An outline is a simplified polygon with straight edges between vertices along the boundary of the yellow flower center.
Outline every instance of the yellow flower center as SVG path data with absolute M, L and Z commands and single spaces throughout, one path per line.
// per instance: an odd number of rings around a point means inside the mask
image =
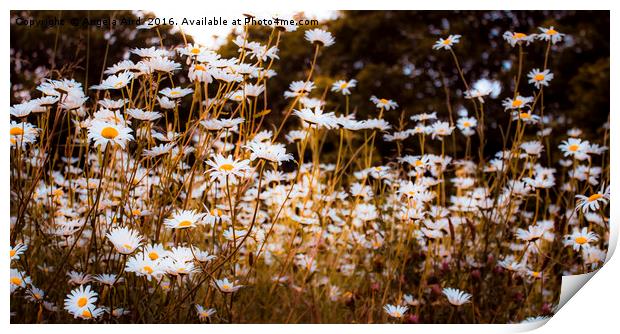
M 181 227 L 188 227 L 192 225 L 192 222 L 188 220 L 183 220 L 185 221 L 181 221 L 178 226 Z
M 345 89 L 347 87 L 347 83 L 345 82 L 340 85 L 340 89 Z
M 52 191 L 53 196 L 62 196 L 64 193 L 65 192 L 61 189 L 56 189 Z
M 398 311 L 394 311 L 393 314 L 393 316 L 398 318 L 402 317 L 402 313 Z
M 82 297 L 78 299 L 77 303 L 78 307 L 84 307 L 87 303 L 88 301 L 86 297 Z
M 41 295 L 38 293 L 34 293 L 33 296 L 35 299 L 39 300 L 41 299 Z
M 16 251 L 12 249 L 10 251 L 10 257 L 13 257 L 16 253 Z
M 378 101 L 382 104 L 388 104 L 389 101 L 386 99 L 381 99 Z
M 527 35 L 523 33 L 516 32 L 513 34 L 513 38 L 517 39 L 521 39 L 526 37 Z
M 592 202 L 597 200 L 603 197 L 603 195 L 599 193 L 595 194 L 594 194 L 588 197 L 588 202 Z
M 24 132 L 23 128 L 19 127 L 12 127 L 10 130 L 10 135 L 15 135 L 13 136 L 22 135 L 24 134 Z
M 132 250 L 133 248 L 134 247 L 129 244 L 124 244 L 123 247 L 124 248 L 128 250 Z
M 155 252 L 153 251 L 148 254 L 148 255 L 151 260 L 155 260 L 159 258 L 159 255 Z
M 117 130 L 113 127 L 104 127 L 101 132 L 101 136 L 102 136 L 107 139 L 112 139 L 116 138 L 119 134 L 118 130 Z
M 114 86 L 114 88 L 118 88 L 117 89 L 125 86 L 125 82 L 124 81 L 121 81 L 117 82 Z
M 545 78 L 544 74 L 540 73 L 539 73 L 534 76 L 534 80 L 539 81 L 545 80 L 543 79 Z
M 520 118 L 525 119 L 529 119 L 531 118 L 531 114 L 527 113 L 520 113 Z
M 84 310 L 82 313 L 82 317 L 87 318 L 91 318 L 92 316 L 91 312 L 88 310 Z
M 153 269 L 150 266 L 146 265 L 143 267 L 143 271 L 149 274 L 152 274 L 153 273 Z
M 452 41 L 450 40 L 452 39 L 447 38 L 449 39 L 445 39 L 442 43 L 444 45 L 450 45 Z
M 139 215 L 141 214 L 141 210 L 137 209 L 133 209 L 135 210 L 132 210 L 132 215 Z
M 467 121 L 466 120 L 463 124 L 463 126 L 468 127 L 472 126 L 471 125 L 471 123 Z
M 423 166 L 423 162 L 420 160 L 416 160 L 415 162 L 415 166 L 418 167 L 419 167 Z
M 582 236 L 578 236 L 580 237 L 575 238 L 575 242 L 580 245 L 582 245 L 586 243 L 587 243 L 587 238 Z
M 230 290 L 231 288 L 232 287 L 228 284 L 223 284 L 221 287 L 221 289 L 227 291 L 225 290 Z
M 191 49 L 190 53 L 194 54 L 198 54 L 200 53 L 200 49 L 196 47 L 192 48 L 194 49 Z
M 523 103 L 523 101 L 519 99 L 515 99 L 512 103 L 512 107 L 520 107 Z
M 220 166 L 220 170 L 227 171 L 232 171 L 234 168 L 235 167 L 231 164 L 225 163 L 227 164 L 223 164 Z
M 558 33 L 555 29 L 550 29 L 545 32 L 549 35 L 554 35 Z
M 202 65 L 198 64 L 196 64 L 194 68 L 197 71 L 206 71 L 206 67 Z
M 22 284 L 22 280 L 18 277 L 11 277 L 10 282 L 15 285 L 20 285 Z
M 216 208 L 212 210 L 212 215 L 217 216 L 221 216 L 223 214 L 221 210 Z
M 181 93 L 178 91 L 172 91 L 171 90 L 170 95 L 178 95 Z
M 579 147 L 579 145 L 573 144 L 574 145 L 570 145 L 568 148 L 569 151 L 574 152 L 578 151 Z

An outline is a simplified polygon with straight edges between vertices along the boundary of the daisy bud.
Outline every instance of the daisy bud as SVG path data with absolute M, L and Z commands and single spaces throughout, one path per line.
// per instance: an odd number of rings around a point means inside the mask
M 481 276 L 481 274 L 480 270 L 476 269 L 472 270 L 470 274 L 472 279 L 477 280 L 479 280 Z
M 513 299 L 517 302 L 522 302 L 524 300 L 524 296 L 523 295 L 521 292 L 517 292 L 513 295 Z
M 493 269 L 493 273 L 496 274 L 501 274 L 505 271 L 504 270 L 503 268 L 499 266 L 495 266 Z
M 406 322 L 410 324 L 418 324 L 420 321 L 419 316 L 415 314 L 411 314 L 406 318 Z
M 431 286 L 430 284 L 431 292 L 432 294 L 437 296 L 442 295 L 442 291 L 441 287 L 437 284 L 432 284 Z

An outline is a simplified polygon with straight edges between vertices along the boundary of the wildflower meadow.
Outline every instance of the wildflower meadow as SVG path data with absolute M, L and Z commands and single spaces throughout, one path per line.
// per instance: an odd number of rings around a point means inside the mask
M 609 240 L 609 110 L 591 110 L 584 115 L 593 126 L 586 128 L 555 110 L 554 102 L 569 99 L 569 92 L 552 90 L 554 85 L 581 85 L 579 80 L 561 83 L 562 49 L 583 47 L 560 23 L 528 21 L 494 34 L 476 47 L 485 48 L 484 58 L 494 59 L 496 48 L 507 48 L 510 62 L 500 78 L 494 71 L 473 74 L 469 68 L 484 55 L 469 52 L 470 31 L 441 28 L 426 33 L 423 55 L 442 70 L 434 82 L 440 102 L 418 109 L 401 99 L 406 83 L 385 92 L 368 75 L 327 77 L 320 62 L 341 39 L 329 19 L 304 26 L 296 15 L 263 26 L 245 25 L 230 34 L 224 47 L 203 45 L 181 30 L 171 38 L 165 25 L 131 27 L 132 39 L 151 33 L 153 45 L 140 47 L 107 41 L 102 68 L 70 65 L 55 57 L 54 65 L 31 76 L 32 89 L 14 85 L 10 117 L 10 308 L 12 323 L 517 323 L 545 320 L 556 312 L 562 276 L 591 272 L 604 264 Z M 287 59 L 284 41 L 294 43 L 301 58 Z M 50 49 L 60 48 L 64 38 L 49 39 Z M 275 70 L 293 61 L 300 71 Z M 360 95 L 360 88 L 374 87 L 378 93 Z M 80 42 L 84 51 L 97 46 L 90 40 Z M 22 53 L 19 61 L 34 60 L 34 53 Z M 343 69 L 366 65 L 340 63 Z M 122 58 L 112 51 L 127 48 Z

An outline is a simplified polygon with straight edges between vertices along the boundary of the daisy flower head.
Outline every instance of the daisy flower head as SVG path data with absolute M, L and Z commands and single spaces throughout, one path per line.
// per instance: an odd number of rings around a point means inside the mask
M 305 122 L 317 127 L 324 127 L 329 129 L 338 127 L 339 124 L 333 112 L 324 113 L 320 106 L 316 106 L 313 110 L 309 108 L 304 108 L 300 110 L 294 110 L 294 114 L 298 117 Z
M 27 290 L 26 295 L 26 299 L 33 302 L 37 303 L 38 302 L 42 302 L 45 295 L 45 292 L 41 289 L 34 286 L 32 286 Z
M 224 293 L 230 293 L 235 292 L 240 289 L 244 285 L 237 285 L 236 282 L 232 282 L 227 278 L 223 278 L 225 279 L 220 279 L 212 281 L 212 286 L 213 286 L 220 291 Z
M 333 83 L 331 89 L 332 92 L 339 92 L 343 95 L 350 95 L 351 93 L 350 89 L 355 88 L 358 80 L 352 79 L 348 81 L 343 80 L 339 80 Z
M 371 95 L 370 101 L 374 103 L 378 109 L 390 110 L 395 109 L 399 106 L 398 105 L 395 101 L 388 99 L 382 98 L 380 99 L 373 95 L 372 97 Z
M 125 272 L 131 272 L 135 273 L 139 277 L 145 276 L 149 281 L 153 278 L 159 277 L 164 273 L 160 264 L 161 259 L 155 259 L 155 261 L 151 255 L 152 252 L 146 254 L 142 252 L 131 257 L 127 261 L 125 268 Z
M 232 131 L 236 130 L 238 125 L 244 123 L 245 119 L 240 117 L 239 118 L 221 119 L 211 118 L 213 119 L 205 119 L 199 123 L 208 130 L 213 131 L 218 131 L 224 129 L 229 129 Z
M 515 120 L 519 120 L 527 124 L 534 124 L 538 123 L 541 119 L 541 117 L 537 115 L 532 114 L 531 110 L 527 111 L 527 112 L 523 111 L 519 112 L 520 111 L 513 111 L 512 115 L 512 119 Z
M 300 96 L 303 97 L 308 95 L 315 87 L 314 82 L 310 81 L 293 81 L 289 86 L 289 90 L 283 93 L 286 98 L 291 98 Z
M 188 72 L 188 76 L 191 82 L 195 82 L 194 81 L 210 83 L 213 82 L 212 69 L 206 65 L 199 63 L 193 63 L 190 67 Z
M 434 123 L 431 126 L 431 131 L 432 137 L 433 139 L 437 138 L 441 140 L 446 136 L 452 135 L 451 134 L 455 127 L 450 125 L 448 122 L 443 122 L 439 121 Z
M 143 250 L 143 254 L 147 256 L 149 259 L 154 261 L 166 256 L 167 256 L 168 252 L 161 243 L 159 244 L 146 245 Z
M 553 72 L 552 74 L 549 69 L 543 70 L 545 71 L 541 71 L 538 69 L 532 69 L 528 74 L 529 81 L 527 82 L 534 84 L 537 89 L 540 89 L 542 85 L 543 86 L 548 86 L 550 81 L 554 78 Z
M 524 33 L 518 32 L 513 32 L 507 31 L 503 34 L 503 38 L 513 47 L 518 44 L 520 45 L 524 43 L 528 45 L 533 41 L 536 35 L 528 35 Z
M 154 111 L 146 111 L 142 109 L 136 108 L 131 108 L 126 110 L 126 113 L 130 116 L 136 119 L 144 121 L 154 121 L 162 117 L 162 114 L 158 112 Z
M 90 89 L 98 90 L 102 90 L 121 89 L 125 87 L 130 83 L 134 76 L 134 74 L 130 72 L 123 72 L 116 75 L 111 75 L 106 78 L 100 85 L 93 85 Z
M 193 89 L 189 88 L 182 88 L 178 87 L 172 88 L 167 87 L 159 91 L 159 93 L 169 98 L 170 99 L 178 99 L 183 97 L 193 92 Z
M 194 210 L 178 210 L 169 218 L 165 219 L 164 224 L 168 227 L 174 229 L 180 229 L 196 227 L 200 222 L 201 224 L 204 214 L 200 213 Z
M 176 146 L 172 143 L 164 143 L 166 144 L 161 144 L 157 146 L 155 146 L 150 149 L 145 149 L 143 152 L 143 156 L 148 157 L 152 157 L 150 158 L 156 157 L 170 153 Z
M 157 72 L 168 73 L 181 69 L 181 65 L 165 57 L 154 57 L 139 62 L 145 67 L 145 71 L 149 73 Z
M 558 42 L 562 40 L 565 35 L 565 34 L 559 32 L 553 27 L 555 26 L 550 26 L 549 28 L 539 27 L 540 33 L 535 36 L 539 39 L 547 41 L 551 41 L 552 44 L 556 44 Z
M 517 96 L 517 97 L 513 99 L 514 98 L 507 98 L 502 101 L 502 104 L 506 111 L 507 110 L 511 110 L 520 109 L 529 106 L 529 102 L 530 104 L 533 100 L 533 97 L 525 97 L 518 95 Z
M 89 274 L 84 273 L 76 271 L 71 271 L 66 274 L 69 278 L 68 283 L 78 285 L 82 285 L 88 283 L 92 281 L 92 276 Z
M 396 305 L 387 304 L 385 305 L 384 306 L 384 310 L 390 317 L 397 318 L 402 318 L 408 310 L 408 306 Z
M 88 139 L 93 140 L 96 147 L 106 148 L 108 144 L 115 146 L 117 145 L 124 149 L 127 142 L 135 139 L 131 133 L 133 131 L 130 127 L 120 124 L 98 120 L 94 120 L 88 128 Z
M 435 43 L 432 48 L 435 50 L 443 49 L 450 50 L 454 44 L 456 44 L 460 42 L 461 35 L 450 35 L 446 38 L 439 38 Z
M 249 160 L 241 160 L 237 161 L 232 158 L 232 155 L 228 155 L 228 157 L 225 157 L 219 153 L 214 156 L 212 160 L 208 160 L 206 163 L 211 167 L 208 171 L 210 174 L 211 181 L 220 178 L 220 179 L 228 177 L 237 178 L 242 178 L 250 171 Z
M 462 117 L 457 120 L 457 126 L 462 132 L 465 136 L 470 136 L 474 133 L 473 128 L 477 127 L 477 122 L 476 118 L 472 117 Z
M 471 89 L 467 90 L 465 93 L 465 98 L 470 99 L 476 98 L 482 103 L 484 103 L 484 97 L 489 96 L 494 99 L 498 97 L 502 90 L 502 87 L 500 82 L 496 80 L 483 79 L 478 80 L 473 84 Z
M 10 260 L 17 260 L 21 257 L 19 256 L 24 253 L 28 248 L 28 246 L 22 243 L 19 243 L 14 246 L 15 247 L 10 247 Z
M 31 279 L 24 273 L 16 269 L 12 268 L 10 270 L 10 291 L 12 292 L 16 290 L 18 288 L 24 288 L 29 284 L 31 283 Z
M 25 122 L 18 123 L 14 121 L 11 121 L 10 126 L 10 142 L 12 147 L 18 145 L 22 147 L 26 144 L 34 142 L 39 134 L 39 130 L 33 125 L 29 123 Z
M 261 142 L 251 141 L 245 146 L 251 151 L 250 160 L 254 161 L 257 159 L 261 159 L 276 163 L 280 166 L 282 162 L 293 160 L 292 154 L 286 153 L 286 149 L 284 144 L 277 143 Z
M 184 55 L 192 57 L 197 57 L 205 53 L 208 53 L 209 51 L 207 48 L 196 44 L 189 43 L 187 46 L 181 47 L 176 49 L 176 50 L 180 55 Z
M 132 230 L 127 227 L 117 227 L 111 229 L 105 236 L 111 241 L 115 248 L 119 253 L 127 255 L 133 253 L 140 245 L 143 239 L 137 231 Z
M 530 242 L 535 241 L 542 237 L 545 231 L 541 226 L 535 225 L 533 226 L 529 226 L 527 230 L 523 229 L 517 229 L 516 235 L 518 239 Z
M 212 315 L 216 313 L 216 309 L 212 308 L 207 309 L 200 305 L 196 304 L 195 306 L 196 312 L 198 316 L 200 321 L 204 321 L 211 317 Z
M 34 109 L 39 107 L 39 104 L 33 101 L 28 101 L 23 103 L 17 104 L 10 106 L 10 115 L 14 117 L 19 118 L 25 117 L 29 115 L 33 112 Z
M 594 242 L 600 240 L 597 234 L 591 231 L 588 231 L 587 227 L 585 227 L 580 230 L 577 229 L 573 231 L 573 233 L 565 236 L 564 243 L 565 247 L 572 247 L 576 252 L 580 249 L 587 249 L 591 247 L 590 242 Z
M 562 142 L 558 147 L 563 153 L 565 157 L 572 156 L 580 160 L 582 156 L 588 157 L 586 152 L 589 146 L 589 141 L 583 141 L 578 138 L 569 138 Z
M 100 274 L 94 276 L 94 280 L 100 283 L 105 285 L 112 286 L 116 283 L 124 282 L 124 278 L 120 277 L 118 279 L 116 274 Z
M 161 96 L 157 96 L 157 100 L 161 108 L 164 109 L 168 110 L 173 109 L 175 108 L 177 104 L 177 100 L 173 99 L 169 99 L 169 98 L 165 96 L 159 97 Z
M 450 304 L 457 306 L 463 305 L 464 304 L 470 302 L 472 295 L 463 291 L 457 289 L 451 288 L 444 288 L 442 291 L 443 293 L 447 298 Z
M 536 156 L 540 156 L 541 152 L 543 151 L 544 147 L 540 141 L 531 141 L 523 142 L 520 146 L 521 150 L 522 148 L 526 154 Z
M 609 201 L 610 193 L 610 189 L 608 186 L 606 189 L 604 185 L 599 191 L 589 196 L 581 195 L 579 194 L 575 195 L 577 202 L 575 210 L 580 210 L 585 213 L 592 211 L 596 211 L 600 209 L 601 205 L 606 205 Z
M 334 44 L 335 40 L 331 33 L 325 30 L 316 28 L 309 30 L 305 31 L 304 36 L 306 40 L 313 44 L 326 47 L 330 46 Z
M 92 317 L 92 312 L 95 308 L 95 303 L 97 299 L 98 294 L 92 290 L 90 285 L 85 286 L 81 284 L 80 286 L 71 291 L 66 297 L 64 301 L 64 308 L 71 314 L 76 318 L 80 317 L 84 317 L 88 318 Z

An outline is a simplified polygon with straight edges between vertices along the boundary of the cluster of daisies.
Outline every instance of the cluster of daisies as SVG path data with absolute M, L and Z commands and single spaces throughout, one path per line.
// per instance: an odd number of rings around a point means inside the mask
M 539 115 L 540 97 L 554 77 L 549 68 L 532 69 L 528 75 L 532 96 L 509 92 L 501 103 L 519 133 L 489 160 L 477 160 L 470 154 L 451 156 L 443 150 L 445 141 L 483 135 L 484 121 L 477 109 L 503 94 L 500 82 L 483 78 L 466 87 L 462 99 L 476 110 L 460 107 L 456 121 L 440 118 L 436 112 L 412 115 L 398 127 L 382 118 L 386 113 L 402 113 L 396 100 L 371 96 L 363 107 L 375 116 L 360 120 L 353 112 L 328 104 L 311 78 L 292 82 L 282 96 L 291 103 L 283 112 L 287 130 L 279 124 L 267 124 L 266 84 L 278 76 L 271 66 L 278 59 L 280 35 L 295 30 L 296 26 L 272 26 L 277 37 L 265 45 L 240 35 L 234 40 L 240 56 L 230 59 L 202 46 L 189 44 L 170 50 L 155 47 L 130 50 L 130 57 L 105 69 L 106 79 L 87 90 L 73 79 L 45 79 L 37 88 L 42 97 L 11 106 L 11 237 L 11 285 L 12 306 L 20 297 L 47 310 L 35 320 L 73 318 L 90 321 L 168 321 L 170 315 L 191 314 L 198 321 L 241 322 L 257 301 L 278 290 L 284 297 L 299 294 L 350 309 L 373 298 L 370 311 L 395 320 L 443 322 L 441 307 L 472 308 L 471 312 L 456 312 L 455 321 L 490 321 L 479 311 L 504 292 L 518 303 L 521 311 L 503 315 L 507 321 L 537 320 L 542 313 L 539 306 L 555 304 L 560 282 L 553 266 L 570 275 L 603 264 L 608 231 L 609 173 L 605 166 L 606 140 L 588 141 L 578 127 L 555 135 L 562 143 L 551 145 L 556 118 Z M 525 47 L 538 39 L 555 45 L 565 36 L 551 27 L 536 34 L 505 32 L 504 39 L 513 46 Z M 304 33 L 316 54 L 336 41 L 326 30 L 312 29 Z M 407 147 L 401 155 L 380 158 L 373 144 L 380 139 Z M 337 80 L 329 87 L 336 100 L 355 93 L 357 80 Z M 336 161 L 324 161 L 321 150 L 328 135 L 340 138 Z M 453 51 L 461 35 L 438 39 L 432 49 Z M 493 298 L 475 282 L 499 282 L 494 277 L 510 280 L 511 287 L 486 285 Z M 557 149 L 563 158 L 549 165 L 541 155 Z M 528 296 L 511 295 L 516 288 L 529 290 Z M 282 305 L 266 305 L 269 315 Z

